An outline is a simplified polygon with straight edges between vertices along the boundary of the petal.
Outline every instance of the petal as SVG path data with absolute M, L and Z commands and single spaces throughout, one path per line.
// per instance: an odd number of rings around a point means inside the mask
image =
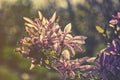
M 55 22 L 56 17 L 56 13 L 55 11 L 52 17 L 51 16 L 50 22 L 53 22 L 51 23 Z
M 33 22 L 30 18 L 24 17 L 23 18 L 24 20 L 32 24 L 33 24 Z
M 91 65 L 84 65 L 79 67 L 81 71 L 85 71 L 95 68 Z
M 74 45 L 78 44 L 76 45 L 79 45 L 85 44 L 85 41 L 74 40 L 70 40 L 72 41 L 66 42 L 74 46 Z
M 70 58 L 70 54 L 68 50 L 66 48 L 63 52 L 62 50 L 62 55 L 61 55 L 63 59 L 64 57 L 65 61 L 66 59 L 69 60 Z
M 31 29 L 26 26 L 25 28 L 27 33 L 28 31 L 29 35 L 35 36 L 35 35 L 32 29 Z
M 78 61 L 80 65 L 84 63 L 85 62 L 87 62 L 85 61 L 89 58 L 88 57 L 85 57 L 78 59 Z
M 36 66 L 33 64 L 31 64 L 30 69 L 31 70 Z
M 78 45 L 74 45 L 74 49 L 78 50 L 79 52 L 83 52 L 85 50 L 83 49 Z
M 74 40 L 84 40 L 88 37 L 82 36 L 76 36 L 75 35 Z
M 43 35 L 40 35 L 39 38 L 40 42 L 44 41 L 43 40 Z
M 35 26 L 31 24 L 27 23 L 24 24 L 29 27 L 34 28 L 37 30 L 39 29 Z
M 64 44 L 70 51 L 71 55 L 74 56 L 75 56 L 75 51 L 73 47 L 68 44 Z
M 75 78 L 75 74 L 74 71 L 70 71 L 70 75 L 72 78 L 73 80 Z
M 87 58 L 87 62 L 94 62 L 96 58 L 97 57 L 92 57 L 88 59 Z
M 45 18 L 43 18 L 42 23 L 44 25 L 47 23 Z
M 71 34 L 67 34 L 65 38 L 65 40 L 72 40 L 73 36 Z
M 53 46 L 54 50 L 57 51 L 58 47 L 58 43 L 55 43 Z
M 64 29 L 64 33 L 68 33 L 71 32 L 71 27 L 72 29 L 71 23 L 70 23 L 66 25 Z
M 38 12 L 39 18 L 42 20 L 43 17 L 41 12 L 39 10 Z

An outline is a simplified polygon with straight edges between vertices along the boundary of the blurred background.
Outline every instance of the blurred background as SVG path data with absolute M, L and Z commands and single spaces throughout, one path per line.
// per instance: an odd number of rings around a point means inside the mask
M 86 52 L 82 55 L 78 55 L 75 57 L 84 55 L 91 56 L 96 56 L 99 52 L 99 51 L 105 47 L 105 41 L 103 37 L 96 31 L 95 26 L 98 25 L 103 27 L 104 29 L 105 25 L 107 25 L 109 20 L 111 19 L 111 15 L 113 14 L 115 10 L 120 8 L 120 0 L 0 0 L 0 80 L 60 80 L 60 76 L 56 73 L 36 66 L 33 70 L 29 70 L 30 65 L 30 61 L 25 59 L 19 54 L 15 52 L 15 48 L 17 47 L 16 43 L 22 38 L 24 38 L 26 35 L 24 24 L 23 16 L 32 18 L 34 17 L 38 17 L 37 13 L 39 9 L 42 12 L 44 16 L 48 18 L 56 11 L 58 16 L 60 16 L 60 20 L 59 24 L 64 28 L 65 25 L 70 22 L 72 23 L 72 30 L 75 35 L 83 35 L 88 37 L 84 46 L 86 50 Z

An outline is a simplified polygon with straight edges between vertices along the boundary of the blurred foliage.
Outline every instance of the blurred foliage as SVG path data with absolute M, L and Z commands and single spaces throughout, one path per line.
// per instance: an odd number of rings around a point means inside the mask
M 17 77 L 16 73 L 10 70 L 6 67 L 4 66 L 0 66 L 0 79 L 3 80 L 21 80 Z M 11 75 L 11 73 L 12 73 L 12 74 Z
M 70 0 L 66 0 L 67 7 L 65 8 L 59 7 L 59 5 L 57 5 L 57 0 L 53 0 L 53 2 L 50 2 L 50 0 L 47 0 L 49 4 L 47 7 L 35 9 L 32 7 L 34 6 L 31 0 L 17 0 L 14 4 L 10 4 L 6 1 L 3 2 L 0 9 L 0 79 L 3 80 L 55 80 L 60 78 L 57 74 L 52 71 L 45 70 L 44 68 L 35 67 L 33 70 L 29 71 L 30 64 L 28 60 L 24 59 L 20 54 L 15 53 L 14 49 L 15 49 L 17 41 L 18 41 L 27 34 L 25 33 L 23 16 L 29 17 L 33 18 L 31 17 L 37 16 L 36 11 L 41 10 L 46 17 L 50 16 L 55 10 L 60 17 L 60 25 L 64 26 L 68 23 L 71 22 L 73 26 L 73 30 L 74 34 L 77 34 L 87 36 L 88 38 L 86 41 L 85 49 L 86 49 L 85 55 L 90 56 L 96 55 L 97 51 L 98 53 L 100 49 L 104 47 L 104 43 L 102 36 L 99 35 L 95 29 L 95 26 L 98 25 L 103 26 L 103 29 L 106 23 L 106 26 L 108 22 L 111 18 L 111 16 L 115 10 L 120 8 L 119 2 L 120 4 L 120 0 L 85 0 L 84 4 L 77 3 L 74 7 L 72 3 Z M 77 55 L 80 56 L 82 55 Z

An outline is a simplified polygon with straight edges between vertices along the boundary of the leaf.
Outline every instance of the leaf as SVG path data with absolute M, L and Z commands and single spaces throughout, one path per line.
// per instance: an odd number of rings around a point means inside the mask
M 56 17 L 56 13 L 55 11 L 52 17 L 51 16 L 50 22 L 53 22 L 51 23 L 55 22 Z
M 70 23 L 66 25 L 64 29 L 64 32 L 67 33 L 71 32 L 71 27 L 72 29 L 71 23 Z
M 45 60 L 45 63 L 48 64 L 49 64 L 49 60 Z
M 24 17 L 23 18 L 24 20 L 32 24 L 33 24 L 33 22 L 30 18 Z
M 96 30 L 100 33 L 104 33 L 104 28 L 103 30 L 100 26 L 96 26 Z
M 42 20 L 43 17 L 41 12 L 39 10 L 38 12 L 39 18 Z

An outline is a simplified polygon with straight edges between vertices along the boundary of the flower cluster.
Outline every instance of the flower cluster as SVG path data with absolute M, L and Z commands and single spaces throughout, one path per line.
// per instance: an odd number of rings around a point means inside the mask
M 98 31 L 99 32 L 104 33 L 105 36 L 106 34 L 107 40 L 108 42 L 109 40 L 109 43 L 107 47 L 108 48 L 106 48 L 102 50 L 101 51 L 99 55 L 97 56 L 96 61 L 96 62 L 99 66 L 97 69 L 98 73 L 99 73 L 101 78 L 104 80 L 120 80 L 120 76 L 119 78 L 120 74 L 120 34 L 119 36 L 120 32 L 120 23 L 119 25 L 120 21 L 120 12 L 117 12 L 115 17 L 113 14 L 113 19 L 109 21 L 109 25 L 104 28 L 106 29 L 99 28 L 101 27 L 96 27 Z
M 39 18 L 34 18 L 33 20 L 29 18 L 25 17 L 24 16 L 25 23 L 25 27 L 26 31 L 29 35 L 29 36 L 22 39 L 18 42 L 18 48 L 16 48 L 16 51 L 21 53 L 24 57 L 31 60 L 31 65 L 30 69 L 32 69 L 35 65 L 36 64 L 41 65 L 39 66 L 45 67 L 51 69 L 51 68 L 54 69 L 58 70 L 63 76 L 65 80 L 70 71 L 73 77 L 75 76 L 74 70 L 77 69 L 82 69 L 80 70 L 89 69 L 90 67 L 89 65 L 83 66 L 82 64 L 89 58 L 85 57 L 80 59 L 74 60 L 70 60 L 72 59 L 70 58 L 75 56 L 75 51 L 83 52 L 85 50 L 81 48 L 81 46 L 86 43 L 85 42 L 86 37 L 84 36 L 73 36 L 71 33 L 71 23 L 67 24 L 64 29 L 63 32 L 57 21 L 56 12 L 54 13 L 50 19 L 44 18 L 41 12 L 38 12 L 39 16 Z
M 68 50 L 64 50 L 62 53 L 62 54 L 60 58 L 60 59 L 57 60 L 53 65 L 53 66 L 57 68 L 57 69 L 61 74 L 63 76 L 63 80 L 66 80 L 67 77 L 71 77 L 74 78 L 78 75 L 74 72 L 77 71 L 88 71 L 94 68 L 92 65 L 88 65 L 87 63 L 86 65 L 83 63 L 90 62 L 96 58 L 91 58 L 85 57 L 73 60 L 70 60 L 69 51 Z
M 103 35 L 106 41 L 111 43 L 113 39 L 117 39 L 115 38 L 120 39 L 120 11 L 116 12 L 115 15 L 112 15 L 112 18 L 107 25 L 106 24 L 104 30 L 102 27 L 98 26 L 96 26 L 97 31 Z
M 111 44 L 108 44 L 107 48 L 106 48 L 102 50 L 101 51 L 99 55 L 98 55 L 96 59 L 96 63 L 99 65 L 97 65 L 98 67 L 97 68 L 98 72 L 103 80 L 107 80 L 108 78 L 112 78 L 109 80 L 115 80 L 113 79 L 118 80 L 120 79 L 119 75 L 120 77 L 120 53 L 119 55 L 120 51 L 120 40 L 118 39 L 114 39 Z
M 26 32 L 30 35 L 27 37 L 25 37 L 18 42 L 18 48 L 16 48 L 16 51 L 20 53 L 26 58 L 31 60 L 31 65 L 30 69 L 32 69 L 36 64 L 43 67 L 56 70 L 62 75 L 62 79 L 65 80 L 68 78 L 77 79 L 81 79 L 76 77 L 80 76 L 78 72 L 78 71 L 83 72 L 82 74 L 87 71 L 84 78 L 86 80 L 94 79 L 95 80 L 120 80 L 120 36 L 119 38 L 120 29 L 119 24 L 120 14 L 117 16 L 112 16 L 115 18 L 116 20 L 113 20 L 110 21 L 109 28 L 111 28 L 111 30 L 112 31 L 108 32 L 107 29 L 102 29 L 101 27 L 97 26 L 96 28 L 100 34 L 101 32 L 105 38 L 106 37 L 111 40 L 105 49 L 101 50 L 97 57 L 87 58 L 89 57 L 84 57 L 77 59 L 72 58 L 75 57 L 75 51 L 82 52 L 84 52 L 84 50 L 81 46 L 86 43 L 85 42 L 86 37 L 84 36 L 74 36 L 71 34 L 71 30 L 72 28 L 71 23 L 67 24 L 64 29 L 63 31 L 58 23 L 58 20 L 55 12 L 50 19 L 45 18 L 40 11 L 39 13 L 38 11 L 39 17 L 37 18 L 32 19 L 25 17 L 24 18 L 25 22 L 25 26 Z M 109 35 L 108 33 L 112 32 Z M 112 34 L 113 32 L 113 35 L 110 35 Z M 117 20 L 117 23 L 116 22 L 116 21 Z

